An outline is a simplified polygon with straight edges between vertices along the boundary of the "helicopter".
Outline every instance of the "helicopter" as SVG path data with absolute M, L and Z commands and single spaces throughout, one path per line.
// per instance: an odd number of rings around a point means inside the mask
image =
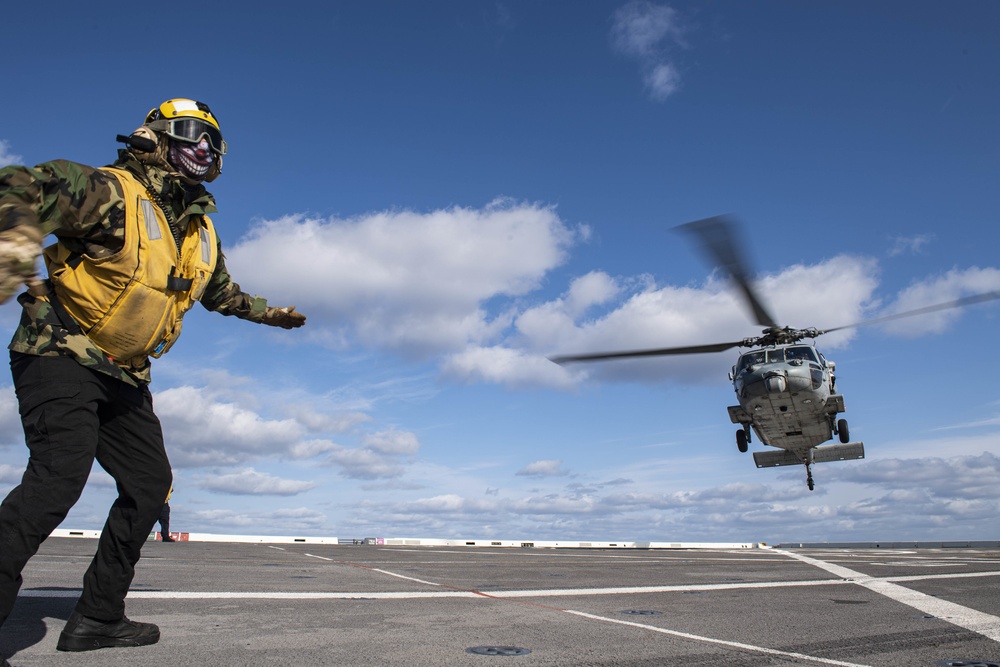
M 676 230 L 693 235 L 705 253 L 737 286 L 759 325 L 765 326 L 761 335 L 730 342 L 655 349 L 590 353 L 549 357 L 557 364 L 655 356 L 717 353 L 736 348 L 748 348 L 739 357 L 729 374 L 739 404 L 727 408 L 731 422 L 738 425 L 736 440 L 738 450 L 746 454 L 754 433 L 761 443 L 777 449 L 753 452 L 756 468 L 796 465 L 805 465 L 807 486 L 811 492 L 816 487 L 811 470 L 814 463 L 863 459 L 865 454 L 863 441 L 851 442 L 847 419 L 838 416 L 846 410 L 843 396 L 836 389 L 835 363 L 826 359 L 814 345 L 802 342 L 831 332 L 1000 299 L 999 290 L 829 329 L 806 328 L 800 329 L 780 325 L 764 306 L 749 278 L 748 263 L 738 251 L 735 220 L 731 216 L 721 215 L 680 225 Z M 839 443 L 823 445 L 837 435 Z

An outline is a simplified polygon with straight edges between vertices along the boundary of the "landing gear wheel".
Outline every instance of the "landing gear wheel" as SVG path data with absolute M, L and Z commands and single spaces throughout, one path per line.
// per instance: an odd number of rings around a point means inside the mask
M 837 423 L 837 429 L 839 436 L 840 442 L 845 444 L 850 442 L 850 438 L 848 424 L 846 419 L 840 419 Z
M 811 467 L 810 463 L 806 463 L 807 477 L 807 486 L 810 491 L 814 490 L 814 481 L 812 476 Z
M 738 449 L 739 451 L 744 453 L 748 451 L 748 442 L 747 431 L 741 429 L 736 432 L 736 438 Z

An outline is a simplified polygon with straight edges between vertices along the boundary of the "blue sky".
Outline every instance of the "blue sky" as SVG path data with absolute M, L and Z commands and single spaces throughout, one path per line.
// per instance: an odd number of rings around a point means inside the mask
M 0 107 L 0 164 L 34 164 L 59 157 L 101 166 L 115 159 L 115 134 L 127 134 L 163 99 L 189 96 L 212 105 L 231 149 L 213 187 L 228 265 L 243 289 L 308 314 L 304 330 L 279 331 L 195 309 L 174 349 L 154 364 L 153 391 L 175 472 L 174 530 L 273 535 L 715 541 L 997 539 L 1000 504 L 1000 392 L 996 380 L 999 303 L 822 336 L 816 344 L 836 365 L 853 438 L 865 441 L 867 460 L 815 466 L 816 490 L 809 492 L 798 467 L 760 470 L 736 447 L 726 408 L 735 400 L 726 375 L 737 354 L 558 367 L 545 359 L 554 354 L 719 342 L 760 333 L 732 289 L 671 226 L 725 212 L 740 217 L 759 286 L 779 320 L 795 327 L 830 327 L 1000 288 L 1000 87 L 1000 6 L 993 2 L 733 2 L 292 2 L 239 13 L 208 3 L 186 22 L 168 23 L 169 13 L 124 3 L 51 3 L 44 20 L 24 2 L 4 10 L 5 94 Z M 0 381 L 0 494 L 15 486 L 27 458 L 9 379 Z M 115 492 L 110 478 L 98 469 L 64 527 L 100 528 Z M 19 308 L 0 307 L 0 324 L 12 332 Z

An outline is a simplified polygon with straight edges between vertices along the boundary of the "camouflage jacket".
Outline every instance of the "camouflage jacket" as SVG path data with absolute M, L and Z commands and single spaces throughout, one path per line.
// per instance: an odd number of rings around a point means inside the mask
M 14 166 L 0 169 L 0 231 L 20 225 L 35 225 L 46 235 L 51 234 L 70 251 L 95 257 L 110 256 L 123 247 L 125 217 L 121 185 L 112 175 L 89 166 L 57 159 L 31 168 Z M 113 376 L 130 384 L 149 383 L 150 363 L 146 357 L 127 366 L 111 360 L 83 333 L 71 333 L 48 302 L 25 293 L 17 297 L 23 308 L 20 322 L 8 348 L 13 351 L 42 356 L 66 355 L 95 371 Z M 164 171 L 139 162 L 122 149 L 114 166 L 126 168 L 148 187 L 150 194 L 165 211 L 176 236 L 182 234 L 191 216 L 217 212 L 212 195 L 202 186 L 186 186 L 167 176 Z M 266 299 L 243 293 L 227 272 L 220 244 L 218 251 L 218 263 L 200 302 L 209 310 L 260 323 L 266 308 Z

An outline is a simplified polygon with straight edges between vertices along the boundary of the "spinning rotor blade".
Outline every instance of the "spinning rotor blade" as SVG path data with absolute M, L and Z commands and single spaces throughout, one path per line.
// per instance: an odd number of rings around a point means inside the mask
M 870 325 L 949 309 L 971 305 L 988 301 L 1000 299 L 1000 290 L 996 290 L 942 303 L 877 318 L 856 323 L 819 331 L 816 335 L 820 335 L 845 329 Z
M 741 290 L 752 310 L 758 324 L 773 328 L 779 327 L 778 323 L 762 304 L 750 282 L 747 269 L 748 263 L 738 251 L 737 244 L 736 225 L 730 216 L 716 216 L 680 225 L 676 229 L 689 233 L 696 237 L 711 260 L 725 270 Z
M 596 353 L 551 357 L 550 360 L 558 364 L 582 361 L 595 361 L 620 358 L 694 354 L 719 352 L 743 345 L 744 341 L 692 346 L 616 352 Z

